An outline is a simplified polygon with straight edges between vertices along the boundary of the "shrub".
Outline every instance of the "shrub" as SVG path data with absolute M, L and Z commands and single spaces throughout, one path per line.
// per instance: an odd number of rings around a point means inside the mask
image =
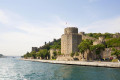
M 72 58 L 74 55 L 73 51 L 70 55 Z

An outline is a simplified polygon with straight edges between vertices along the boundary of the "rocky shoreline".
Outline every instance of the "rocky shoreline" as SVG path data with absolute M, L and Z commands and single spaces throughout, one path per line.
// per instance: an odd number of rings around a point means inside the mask
M 76 65 L 85 66 L 89 66 L 102 67 L 116 68 L 120 68 L 120 63 L 118 62 L 104 62 L 94 61 L 90 62 L 86 61 L 63 61 L 51 60 L 47 60 L 33 59 L 26 59 L 22 58 L 21 60 L 29 61 L 33 61 L 47 63 L 60 64 L 72 65 Z

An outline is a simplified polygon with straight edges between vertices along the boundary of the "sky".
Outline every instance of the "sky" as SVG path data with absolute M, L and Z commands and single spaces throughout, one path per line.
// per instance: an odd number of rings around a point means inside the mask
M 78 27 L 79 31 L 83 31 L 87 33 L 92 32 L 92 33 L 97 32 L 105 33 L 106 32 L 113 33 L 120 32 L 120 4 L 119 6 L 120 0 L 0 0 L 0 54 L 2 54 L 8 56 L 21 56 L 27 52 L 27 51 L 31 52 L 31 47 L 38 47 L 42 46 L 46 42 L 53 41 L 54 38 L 57 39 L 61 37 L 61 36 L 64 32 L 64 28 L 69 27 Z

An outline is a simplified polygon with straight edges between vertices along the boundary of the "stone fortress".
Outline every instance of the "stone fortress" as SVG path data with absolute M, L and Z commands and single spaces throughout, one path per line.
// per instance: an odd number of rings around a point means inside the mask
M 71 57 L 70 54 L 73 53 L 79 52 L 78 50 L 78 46 L 82 40 L 89 39 L 89 40 L 93 40 L 93 45 L 101 44 L 105 44 L 105 42 L 104 37 L 99 37 L 99 39 L 93 38 L 94 37 L 90 37 L 86 35 L 85 36 L 85 32 L 82 32 L 78 33 L 78 28 L 76 27 L 68 27 L 64 29 L 64 33 L 61 37 L 61 52 L 63 55 L 58 56 L 56 60 L 66 60 L 66 61 L 70 60 L 74 60 L 74 58 L 77 58 L 79 60 L 83 60 L 83 56 L 82 56 L 83 54 L 79 53 L 79 56 L 75 56 Z M 99 56 L 93 53 L 90 53 L 90 51 L 88 50 L 84 53 L 84 60 L 93 60 L 97 58 Z M 110 48 L 105 48 L 105 50 L 100 53 L 100 56 L 103 58 L 113 57 L 115 56 L 111 56 L 111 53 L 112 49 Z M 114 37 L 120 37 L 118 34 L 116 35 L 112 36 Z
M 98 39 L 91 37 L 88 36 L 84 33 L 86 32 L 82 32 L 78 33 L 78 28 L 76 27 L 68 27 L 64 29 L 64 34 L 62 34 L 61 39 L 61 50 L 59 49 L 50 49 L 50 58 L 51 60 L 54 55 L 53 53 L 56 52 L 57 52 L 57 53 L 61 51 L 61 55 L 58 55 L 56 60 L 60 60 L 67 61 L 74 60 L 76 58 L 79 60 L 83 60 L 83 54 L 79 53 L 78 46 L 81 42 L 81 41 L 86 39 L 93 40 L 93 45 L 101 44 L 105 44 L 105 42 L 104 37 L 99 37 L 99 39 Z M 97 58 L 99 56 L 93 53 L 88 50 L 86 52 L 85 50 L 84 56 L 84 60 L 93 60 Z M 115 56 L 111 56 L 112 49 L 110 48 L 105 48 L 105 50 L 100 53 L 100 55 L 102 58 L 106 58 L 113 57 Z M 35 47 L 32 47 L 32 51 L 37 51 L 41 49 L 44 49 L 44 46 L 43 46 L 39 48 Z M 75 56 L 71 57 L 70 55 L 71 53 L 75 53 L 78 52 L 79 54 L 79 56 Z M 118 34 L 112 36 L 115 38 L 116 38 L 120 37 L 120 36 L 119 32 Z M 49 42 L 48 44 L 53 44 L 54 40 L 53 42 Z M 119 49 L 120 49 L 120 48 L 116 48 Z M 46 46 L 46 43 L 45 44 Z
M 80 60 L 84 59 L 83 58 L 82 54 L 80 52 L 79 55 L 80 56 L 75 56 L 71 57 L 70 54 L 73 53 L 79 52 L 78 48 L 78 46 L 82 40 L 88 39 L 93 40 L 94 40 L 93 45 L 102 44 L 104 43 L 104 38 L 100 37 L 99 39 L 93 38 L 86 35 L 85 36 L 85 32 L 82 32 L 78 33 L 78 28 L 76 27 L 68 27 L 64 29 L 64 33 L 61 37 L 61 52 L 63 55 L 58 56 L 56 60 L 74 60 L 74 58 L 76 58 Z M 90 60 L 91 59 L 96 58 L 96 55 L 95 55 L 91 53 L 89 53 L 89 50 L 87 50 L 84 55 L 84 57 L 86 60 Z M 50 53 L 51 55 L 53 54 L 51 53 Z

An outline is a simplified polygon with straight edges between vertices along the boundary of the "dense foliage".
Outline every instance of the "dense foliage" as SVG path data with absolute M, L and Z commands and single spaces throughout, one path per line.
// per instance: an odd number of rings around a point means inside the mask
M 28 51 L 25 55 L 23 55 L 24 58 L 31 57 L 31 55 Z
M 103 33 L 105 34 L 99 33 L 87 33 L 89 34 L 85 34 L 91 37 L 97 38 L 98 40 L 98 38 L 103 36 L 107 39 L 114 37 L 113 36 L 113 34 L 109 33 Z
M 85 39 L 87 40 L 83 40 L 78 46 L 80 52 L 84 55 L 84 52 L 88 49 L 90 49 L 90 44 L 91 46 L 93 42 L 91 40 Z M 84 56 L 83 55 L 83 57 L 84 57 Z
M 92 41 L 87 39 L 87 40 L 82 41 L 78 47 L 80 52 L 83 54 L 83 59 L 84 57 L 84 53 L 86 50 L 90 50 L 90 52 L 93 51 L 95 51 L 96 54 L 100 54 L 101 50 L 104 50 L 105 46 L 105 45 L 102 44 L 92 45 Z
M 107 47 L 120 47 L 120 38 L 113 38 L 107 41 L 106 42 Z
M 87 39 L 85 40 L 83 40 L 78 46 L 80 52 L 83 53 L 88 49 L 90 48 L 90 45 L 92 45 L 92 41 Z
M 52 56 L 52 59 L 56 59 L 57 55 L 57 52 L 56 51 L 54 52 L 53 53 L 54 56 Z
M 97 55 L 100 54 L 101 50 L 104 50 L 105 46 L 106 45 L 100 44 L 96 44 L 98 45 L 94 45 L 90 46 L 90 51 L 95 51 L 95 52 Z
M 50 48 L 55 49 L 61 49 L 61 40 L 59 39 L 60 40 L 56 40 L 52 43 L 54 44 L 50 46 Z
M 118 50 L 114 48 L 112 48 L 112 52 L 113 51 L 111 55 L 116 55 L 117 57 L 118 58 L 120 54 L 120 50 Z
M 75 53 L 72 52 L 70 55 L 72 57 L 73 57 Z
M 43 59 L 48 59 L 46 58 L 51 56 L 50 55 L 49 50 L 52 49 L 60 49 L 61 47 L 61 39 L 56 40 L 55 38 L 54 41 L 50 43 L 46 43 L 45 41 L 45 45 L 43 45 L 41 49 L 37 52 L 33 51 L 29 53 L 28 51 L 23 57 L 25 58 L 29 57 L 36 58 L 40 58 L 41 57 Z M 54 54 L 54 58 L 56 58 L 56 55 L 61 55 L 61 52 L 58 52 L 58 54 Z M 56 53 L 55 51 L 54 53 Z
M 41 57 L 43 59 L 47 58 L 48 56 L 49 58 L 49 53 L 47 49 L 40 49 L 42 50 L 38 50 L 40 51 L 36 53 L 38 55 L 36 56 L 40 58 Z
M 38 58 L 42 57 L 40 58 L 45 59 L 48 57 L 49 57 L 49 53 L 47 49 L 42 49 L 37 52 L 33 51 L 29 53 L 28 51 L 24 56 L 25 58 L 30 57 L 34 58 L 34 59 L 38 57 Z

